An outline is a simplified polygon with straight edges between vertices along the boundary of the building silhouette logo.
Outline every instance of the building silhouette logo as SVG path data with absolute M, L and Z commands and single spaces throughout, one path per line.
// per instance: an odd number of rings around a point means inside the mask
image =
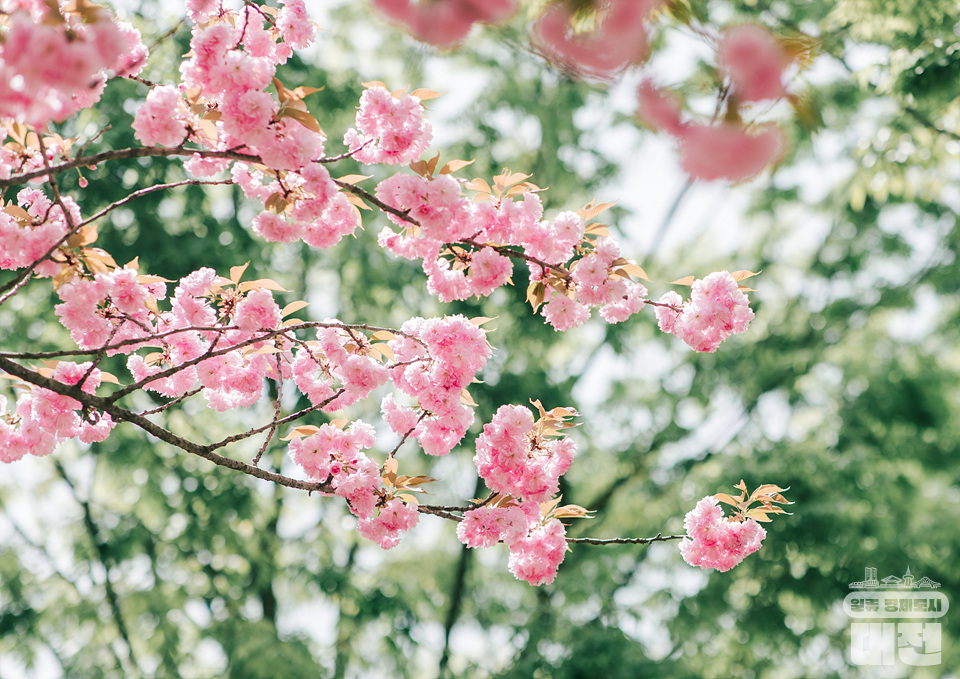
M 908 566 L 904 576 L 889 575 L 881 580 L 877 580 L 877 569 L 873 567 L 865 567 L 865 580 L 849 583 L 849 589 L 918 589 L 922 588 L 931 589 L 939 588 L 941 584 L 926 577 L 915 579 Z

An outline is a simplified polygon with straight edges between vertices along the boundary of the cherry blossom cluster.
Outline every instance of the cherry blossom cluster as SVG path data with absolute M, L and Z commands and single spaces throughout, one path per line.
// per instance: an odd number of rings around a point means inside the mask
M 246 5 L 236 14 L 219 12 L 219 2 L 191 3 L 191 14 L 196 22 L 191 41 L 191 57 L 180 66 L 182 84 L 178 87 L 170 85 L 154 88 L 138 111 L 134 124 L 137 138 L 145 144 L 177 145 L 189 139 L 213 149 L 244 149 L 257 156 L 264 165 L 275 170 L 297 170 L 322 157 L 324 137 L 313 119 L 298 102 L 300 98 L 277 85 L 278 99 L 264 91 L 274 80 L 277 65 L 286 62 L 294 48 L 307 47 L 313 40 L 315 27 L 308 17 L 302 0 L 289 0 L 279 9 Z M 205 166 L 196 162 L 194 169 L 209 173 L 221 168 L 214 162 Z
M 457 530 L 458 538 L 470 548 L 490 547 L 504 541 L 510 552 L 509 567 L 514 576 L 535 585 L 552 582 L 566 552 L 565 529 L 558 516 L 584 516 L 583 512 L 555 510 L 559 500 L 547 501 L 559 491 L 558 478 L 568 470 L 577 451 L 574 440 L 557 432 L 570 425 L 564 421 L 577 413 L 561 407 L 546 413 L 536 401 L 542 417 L 535 423 L 531 411 L 523 406 L 501 406 L 477 439 L 474 461 L 480 476 L 495 494 L 491 502 L 467 511 Z
M 551 4 L 533 26 L 533 38 L 546 57 L 575 73 L 597 76 L 606 76 L 647 59 L 648 42 L 645 24 L 651 12 L 661 4 L 662 0 L 604 0 L 597 3 L 592 30 L 576 30 L 574 26 L 574 16 L 577 12 L 577 4 L 563 2 Z
M 457 528 L 458 539 L 470 548 L 487 548 L 503 541 L 509 550 L 508 568 L 515 577 L 536 586 L 553 582 L 567 551 L 565 528 L 559 519 L 543 517 L 541 506 L 535 501 L 517 501 L 507 496 L 489 504 L 467 511 Z
M 428 3 L 409 0 L 372 0 L 372 4 L 385 16 L 404 25 L 419 40 L 439 46 L 448 46 L 456 44 L 466 37 L 475 22 L 496 23 L 511 17 L 516 10 L 516 0 L 434 0 Z
M 288 449 L 291 459 L 300 466 L 311 480 L 332 483 L 336 495 L 345 499 L 350 510 L 358 519 L 357 529 L 362 536 L 377 543 L 385 550 L 398 545 L 402 534 L 417 524 L 419 517 L 416 504 L 405 502 L 383 490 L 380 467 L 363 452 L 375 444 L 375 431 L 371 425 L 357 419 L 345 430 L 339 422 L 325 424 L 319 427 L 305 426 L 297 428 Z
M 725 572 L 737 565 L 747 556 L 757 551 L 767 534 L 761 525 L 751 517 L 742 521 L 735 521 L 725 517 L 716 497 L 708 496 L 699 501 L 694 509 L 687 513 L 684 520 L 684 525 L 687 535 L 680 543 L 679 547 L 683 558 L 688 564 L 706 569 L 713 568 L 720 572 Z
M 398 498 L 390 498 L 377 511 L 377 515 L 358 520 L 358 533 L 367 539 L 377 543 L 382 549 L 390 549 L 398 545 L 402 534 L 414 527 L 417 523 L 420 515 L 414 503 L 407 503 Z
M 290 242 L 300 239 L 312 247 L 325 248 L 334 245 L 344 236 L 352 234 L 361 223 L 358 211 L 338 188 L 323 165 L 315 164 L 307 165 L 298 172 L 284 172 L 281 179 L 274 179 L 263 171 L 254 169 L 246 163 L 238 162 L 233 165 L 232 177 L 248 197 L 260 200 L 266 208 L 253 219 L 252 228 L 257 235 L 270 242 Z
M 405 482 L 417 483 L 435 480 L 428 477 L 398 477 L 396 460 L 390 457 L 382 470 L 362 451 L 375 443 L 375 433 L 373 427 L 357 419 L 348 429 L 343 429 L 343 421 L 337 421 L 319 426 L 300 426 L 295 429 L 288 451 L 292 460 L 300 466 L 312 481 L 331 482 L 335 494 L 345 499 L 351 512 L 358 518 L 357 529 L 360 535 L 387 549 L 397 546 L 403 534 L 415 526 L 419 520 L 418 506 L 412 495 L 400 493 L 407 489 Z
M 690 176 L 705 180 L 724 179 L 735 182 L 749 179 L 782 156 L 786 144 L 783 132 L 772 123 L 746 127 L 737 121 L 714 124 L 683 121 L 681 114 L 681 101 L 674 93 L 658 87 L 648 80 L 641 84 L 638 91 L 638 116 L 655 130 L 661 130 L 676 138 L 679 144 L 682 167 Z M 782 83 L 782 73 L 791 62 L 774 36 L 763 27 L 748 24 L 731 27 L 724 31 L 719 48 L 719 69 L 731 83 L 726 103 L 735 120 L 739 120 L 738 107 L 744 104 L 783 97 L 786 93 Z
M 70 146 L 70 142 L 55 134 L 43 134 L 43 152 L 40 148 L 39 138 L 32 129 L 21 123 L 6 119 L 6 131 L 0 126 L 0 141 L 6 141 L 0 148 L 0 179 L 7 179 L 16 174 L 30 172 L 44 167 L 45 162 L 53 164 L 68 153 Z M 0 116 L 0 125 L 4 122 Z
M 102 7 L 87 3 L 76 5 L 73 11 L 60 10 L 55 3 L 33 0 L 4 0 L 0 5 L 7 21 L 0 25 L 0 118 L 13 119 L 39 127 L 50 121 L 62 121 L 99 100 L 108 77 L 134 75 L 143 67 L 147 52 L 139 32 L 126 22 L 119 22 Z
M 17 205 L 9 205 L 0 211 L 0 269 L 14 270 L 34 265 L 34 272 L 40 276 L 53 276 L 61 269 L 61 265 L 51 259 L 40 261 L 68 234 L 69 226 L 65 212 L 39 189 L 27 188 L 17 193 Z M 65 196 L 62 200 L 74 224 L 80 223 L 80 208 L 72 198 Z
M 550 275 L 539 277 L 549 282 L 550 297 L 540 312 L 556 330 L 561 331 L 576 327 L 590 318 L 590 307 L 599 307 L 600 316 L 608 323 L 619 323 L 634 315 L 644 306 L 648 291 L 642 283 L 631 279 L 631 275 L 643 275 L 642 270 L 623 268 L 632 265 L 621 257 L 619 247 L 615 240 L 602 236 L 593 242 L 593 251 L 576 261 L 572 267 L 573 271 L 568 281 L 550 281 Z M 531 267 L 531 280 L 537 280 L 537 270 Z
M 426 454 L 445 455 L 458 444 L 474 420 L 473 410 L 464 402 L 463 393 L 486 363 L 492 352 L 483 329 L 462 316 L 429 319 L 413 318 L 401 325 L 401 335 L 388 343 L 394 355 L 394 365 L 390 368 L 391 378 L 398 391 L 415 400 L 415 406 L 398 403 L 391 394 L 386 397 L 381 406 L 386 422 L 397 435 L 415 437 Z
M 6 399 L 0 395 L 0 461 L 13 462 L 28 454 L 43 456 L 50 454 L 61 442 L 77 437 L 86 444 L 105 440 L 115 424 L 108 414 L 94 411 L 81 412 L 81 404 L 74 399 L 46 389 L 31 386 L 26 390 L 20 393 L 13 411 L 8 413 Z M 70 385 L 79 385 L 83 392 L 93 394 L 105 375 L 90 362 L 79 364 L 63 361 L 50 368 L 41 369 L 41 374 L 54 380 Z
M 278 11 L 246 5 L 237 16 L 219 11 L 219 2 L 194 2 L 188 10 L 196 22 L 191 42 L 191 58 L 181 65 L 182 84 L 153 87 L 133 121 L 137 139 L 148 145 L 177 146 L 188 140 L 217 151 L 229 149 L 255 155 L 258 168 L 235 161 L 230 172 L 247 197 L 259 200 L 265 208 L 252 222 L 253 231 L 270 242 L 290 242 L 299 239 L 314 247 L 327 248 L 354 231 L 360 223 L 358 211 L 320 163 L 324 158 L 324 134 L 301 100 L 316 88 L 286 89 L 275 77 L 276 67 L 288 59 L 293 49 L 305 47 L 313 41 L 315 29 L 301 0 L 289 0 Z M 348 130 L 344 138 L 350 152 L 361 162 L 395 164 L 416 160 L 433 138 L 419 98 L 413 94 L 391 93 L 378 84 L 368 87 L 361 98 L 355 129 Z M 196 155 L 185 164 L 188 171 L 198 178 L 210 177 L 230 167 L 231 161 Z M 277 97 L 264 90 L 272 83 Z
M 568 437 L 550 438 L 554 431 L 544 427 L 543 421 L 535 424 L 531 411 L 524 406 L 505 405 L 500 407 L 477 439 L 474 461 L 480 476 L 491 490 L 502 494 L 536 502 L 544 502 L 559 491 L 558 480 L 569 468 L 576 454 L 576 443 Z
M 342 429 L 333 424 L 324 424 L 318 428 L 312 427 L 316 432 L 303 438 L 294 438 L 289 445 L 289 455 L 304 471 L 309 479 L 321 482 L 331 480 L 337 495 L 346 499 L 351 512 L 360 518 L 367 518 L 373 515 L 377 499 L 376 491 L 381 483 L 379 467 L 362 451 L 373 446 L 375 442 L 375 431 L 371 425 L 357 419 L 348 429 Z
M 416 95 L 390 92 L 379 83 L 366 88 L 360 99 L 360 104 L 356 117 L 356 128 L 349 129 L 344 136 L 344 142 L 355 159 L 365 164 L 388 164 L 395 165 L 408 163 L 418 159 L 432 141 L 432 127 L 423 117 L 424 109 Z
M 541 312 L 555 330 L 566 330 L 585 322 L 590 316 L 590 306 L 599 306 L 601 316 L 609 323 L 621 322 L 642 309 L 647 292 L 645 286 L 631 279 L 627 261 L 621 257 L 618 244 L 611 237 L 588 233 L 584 217 L 579 212 L 561 212 L 552 220 L 543 220 L 543 205 L 533 185 L 516 184 L 504 195 L 499 195 L 484 184 L 470 183 L 487 200 L 471 201 L 462 192 L 462 184 L 448 174 L 435 176 L 395 175 L 379 183 L 376 196 L 386 204 L 406 213 L 418 226 L 393 214 L 387 216 L 403 229 L 400 233 L 386 226 L 379 235 L 380 245 L 405 258 L 423 260 L 423 269 L 428 278 L 428 290 L 444 302 L 486 296 L 512 279 L 513 267 L 510 257 L 518 255 L 527 260 L 531 283 L 540 287 L 540 296 L 551 295 Z
M 270 291 L 256 286 L 234 288 L 235 282 L 218 277 L 212 269 L 202 268 L 183 278 L 174 290 L 169 311 L 160 312 L 157 302 L 167 297 L 167 281 L 154 276 L 140 276 L 133 268 L 117 268 L 91 276 L 74 276 L 57 290 L 62 303 L 55 307 L 56 314 L 81 349 L 107 348 L 107 354 L 128 353 L 127 367 L 136 382 L 144 388 L 173 399 L 201 386 L 209 406 L 219 411 L 251 405 L 262 397 L 264 378 L 278 379 L 276 361 L 260 350 L 262 346 L 244 344 L 257 334 L 278 329 L 282 315 Z M 143 356 L 132 352 L 149 346 L 159 350 Z
M 712 273 L 703 279 L 693 281 L 690 299 L 685 302 L 679 294 L 673 291 L 665 293 L 660 299 L 655 311 L 661 331 L 676 335 L 698 352 L 714 352 L 720 343 L 732 335 L 744 332 L 755 315 L 749 306 L 749 301 L 733 276 L 725 271 Z

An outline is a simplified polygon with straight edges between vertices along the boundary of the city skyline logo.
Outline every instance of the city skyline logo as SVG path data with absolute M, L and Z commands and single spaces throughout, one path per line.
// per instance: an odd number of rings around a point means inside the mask
M 942 583 L 936 582 L 925 576 L 919 580 L 914 578 L 908 565 L 905 574 L 901 577 L 890 575 L 881 580 L 877 580 L 877 569 L 873 567 L 865 567 L 865 580 L 849 583 L 849 589 L 911 589 L 924 588 L 935 589 L 940 587 Z

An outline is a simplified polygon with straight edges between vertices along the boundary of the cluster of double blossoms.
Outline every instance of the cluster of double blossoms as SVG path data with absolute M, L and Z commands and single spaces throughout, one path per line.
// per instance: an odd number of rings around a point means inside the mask
M 724 573 L 737 565 L 747 556 L 757 551 L 766 535 L 764 528 L 752 517 L 739 522 L 725 517 L 716 496 L 707 496 L 699 501 L 695 508 L 688 513 L 683 521 L 687 536 L 679 543 L 682 556 L 688 564 L 706 569 L 712 568 Z
M 589 223 L 594 211 L 563 212 L 547 220 L 536 188 L 522 175 L 503 176 L 493 182 L 455 180 L 451 168 L 416 162 L 433 138 L 419 95 L 370 84 L 361 97 L 355 125 L 342 138 L 348 154 L 365 164 L 414 164 L 415 174 L 396 174 L 379 183 L 374 195 L 350 190 L 353 179 L 330 176 L 324 135 L 303 101 L 312 88 L 287 89 L 275 76 L 277 66 L 314 41 L 315 29 L 301 0 L 283 0 L 279 9 L 250 5 L 225 13 L 217 1 L 187 0 L 188 14 L 195 24 L 180 83 L 153 86 L 132 122 L 138 140 L 189 156 L 185 170 L 198 179 L 227 176 L 263 208 L 250 226 L 264 240 L 330 247 L 360 226 L 357 193 L 381 204 L 394 226 L 381 231 L 378 243 L 399 256 L 421 261 L 430 291 L 444 301 L 486 296 L 512 280 L 515 259 L 525 262 L 541 315 L 559 332 L 585 323 L 594 307 L 608 323 L 622 322 L 648 304 L 655 305 L 660 327 L 700 351 L 714 351 L 722 340 L 746 329 L 753 315 L 736 279 L 725 271 L 694 282 L 689 301 L 672 292 L 651 303 L 636 266 L 622 257 L 617 242 Z M 105 252 L 88 247 L 96 235 L 84 230 L 80 207 L 68 196 L 52 200 L 42 189 L 29 187 L 0 213 L 0 269 L 30 269 L 36 277 L 56 277 L 57 315 L 80 349 L 126 357 L 131 380 L 121 391 L 149 390 L 172 400 L 201 394 L 217 412 L 252 406 L 264 397 L 268 380 L 282 393 L 295 389 L 319 411 L 336 413 L 392 384 L 393 390 L 381 399 L 382 418 L 401 441 L 415 440 L 427 455 L 444 455 L 457 447 L 475 420 L 466 391 L 492 354 L 483 329 L 462 316 L 408 320 L 399 330 L 373 329 L 332 319 L 307 323 L 287 318 L 300 303 L 281 308 L 273 294 L 280 286 L 269 280 L 242 281 L 243 267 L 233 267 L 228 278 L 204 267 L 175 282 L 137 272 L 136 262 L 120 268 Z M 551 583 L 567 549 L 562 512 L 552 500 L 577 451 L 574 441 L 559 432 L 569 410 L 534 413 L 524 406 L 502 406 L 476 440 L 475 464 L 493 495 L 464 513 L 456 534 L 471 548 L 507 544 L 510 568 L 516 577 L 534 584 Z M 95 103 L 107 78 L 136 74 L 146 55 L 138 33 L 98 9 L 82 8 L 89 16 L 67 13 L 49 22 L 50 3 L 21 0 L 11 4 L 9 27 L 0 50 L 5 85 L 0 116 L 40 127 Z M 407 485 L 367 456 L 377 439 L 371 424 L 334 420 L 319 427 L 299 426 L 289 438 L 289 455 L 307 477 L 345 500 L 363 536 L 389 549 L 420 517 Z M 110 415 L 41 387 L 23 389 L 11 411 L 0 414 L 0 460 L 10 462 L 26 455 L 47 455 L 64 440 L 103 441 L 115 425 Z M 0 178 L 14 177 L 65 159 L 69 143 L 47 134 L 45 147 L 27 143 L 21 133 L 19 152 L 1 151 Z M 95 364 L 61 361 L 41 370 L 42 375 L 92 395 L 103 381 L 119 382 Z M 40 40 L 72 64 L 85 64 L 86 72 L 62 78 L 17 56 L 14 45 Z M 100 88 L 77 90 L 77 83 L 91 83 Z

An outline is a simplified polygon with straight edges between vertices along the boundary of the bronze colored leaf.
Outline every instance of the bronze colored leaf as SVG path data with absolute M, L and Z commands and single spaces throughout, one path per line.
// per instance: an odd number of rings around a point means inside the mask
M 366 210 L 372 209 L 358 196 L 352 193 L 348 192 L 343 192 L 340 194 L 345 197 L 347 201 L 356 207 Z
M 336 178 L 339 181 L 347 184 L 354 185 L 362 181 L 370 178 L 371 176 L 367 175 L 355 174 L 351 174 Z
M 419 88 L 410 93 L 411 96 L 416 97 L 421 101 L 426 101 L 434 99 L 438 97 L 442 94 L 425 88 Z
M 446 163 L 440 170 L 439 174 L 449 174 L 457 171 L 474 163 L 476 160 L 463 161 L 465 160 L 453 160 Z
M 249 265 L 249 261 L 243 265 L 235 266 L 230 268 L 230 282 L 235 284 L 239 282 L 247 268 Z
M 628 262 L 620 266 L 618 270 L 620 270 L 631 276 L 649 281 L 649 279 L 643 269 L 639 266 L 632 262 Z
M 146 274 L 137 276 L 137 282 L 141 284 L 160 283 L 170 283 L 174 281 L 172 281 L 163 277 L 156 275 Z M 133 268 L 128 265 L 124 268 Z
M 616 202 L 596 204 L 593 200 L 577 212 L 580 215 L 584 222 L 588 222 L 600 214 L 617 204 Z
M 429 167 L 427 162 L 422 160 L 416 160 L 418 161 L 413 161 L 409 164 L 409 168 L 415 173 L 427 179 L 430 175 Z
M 466 183 L 466 188 L 475 191 L 486 194 L 492 194 L 493 192 L 491 188 L 487 182 L 481 178 L 476 178 Z
M 309 112 L 290 107 L 285 107 L 281 113 L 281 117 L 288 117 L 292 118 L 305 127 L 316 133 L 321 134 L 322 132 L 318 122 Z
M 731 275 L 734 279 L 734 280 L 738 282 L 757 275 L 762 272 L 751 272 L 747 270 L 741 270 L 731 273 Z
M 303 425 L 293 428 L 292 431 L 286 436 L 281 438 L 280 440 L 287 441 L 297 438 L 301 438 L 309 436 L 319 431 L 319 427 L 312 425 Z
M 274 280 L 266 278 L 243 282 L 239 287 L 238 292 L 245 292 L 250 290 L 265 289 L 282 292 L 289 292 Z
M 304 301 L 295 301 L 286 305 L 281 311 L 281 316 L 285 317 L 290 314 L 302 309 L 309 305 L 309 303 Z
M 87 225 L 82 227 L 75 233 L 68 238 L 66 242 L 67 246 L 71 248 L 79 248 L 91 244 L 97 240 L 98 234 L 96 226 L 92 225 Z M 137 267 L 126 267 L 135 269 Z
M 371 351 L 375 352 L 381 355 L 384 359 L 391 360 L 395 360 L 395 355 L 391 347 L 385 343 L 374 343 L 369 346 Z
M 427 165 L 430 176 L 434 175 L 440 156 L 439 151 L 436 155 L 427 162 Z

